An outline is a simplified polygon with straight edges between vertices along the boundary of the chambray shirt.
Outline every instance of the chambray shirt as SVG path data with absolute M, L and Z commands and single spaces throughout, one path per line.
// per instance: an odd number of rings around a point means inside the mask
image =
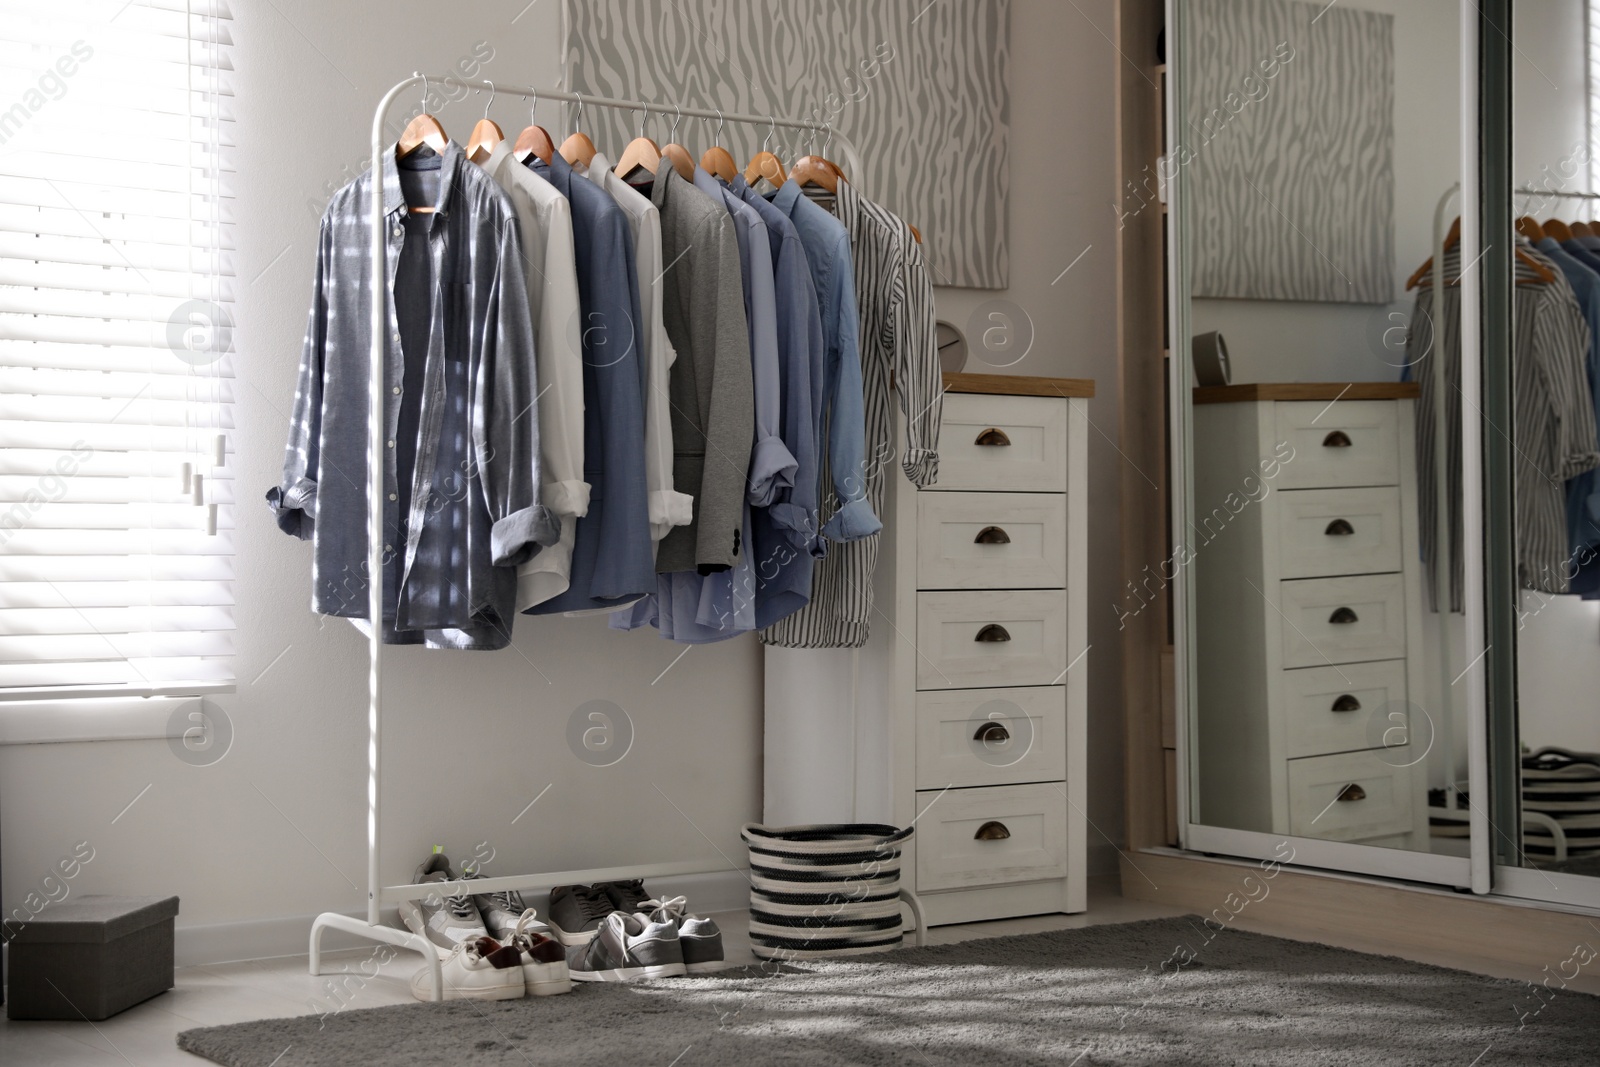
M 522 255 L 512 205 L 502 190 L 452 142 L 441 157 L 424 148 L 397 164 L 391 147 L 381 173 L 386 245 L 385 420 L 388 454 L 384 467 L 384 641 L 479 649 L 503 648 L 510 641 L 518 565 L 558 538 L 559 525 L 542 504 L 533 330 L 528 313 Z M 368 612 L 367 466 L 370 345 L 370 198 L 373 175 L 369 170 L 335 195 L 322 219 L 313 295 L 281 480 L 266 496 L 281 530 L 313 543 L 313 611 L 362 619 Z M 407 197 L 436 206 L 436 213 L 408 213 Z
M 1590 401 L 1600 421 L 1600 404 L 1596 403 L 1594 386 L 1596 375 L 1600 370 L 1600 273 L 1584 261 L 1582 250 L 1574 252 L 1552 238 L 1546 237 L 1533 245 L 1555 263 L 1572 287 L 1589 328 L 1589 348 L 1585 354 L 1586 382 L 1589 387 Z M 1599 542 L 1590 513 L 1590 499 L 1597 485 L 1596 472 L 1587 470 L 1566 482 L 1567 502 L 1567 529 L 1570 548 L 1575 552 Z
M 729 187 L 761 215 L 768 232 L 773 263 L 779 357 L 782 376 L 781 436 L 798 465 L 793 487 L 783 491 L 768 509 L 758 509 L 753 518 L 757 626 L 766 627 L 803 606 L 810 598 L 815 556 L 826 549 L 820 535 L 818 494 L 821 475 L 817 418 L 820 405 L 814 404 L 813 391 L 820 397 L 825 383 L 825 345 L 817 296 L 802 240 L 791 219 L 749 187 L 742 176 L 736 176 Z
M 865 408 L 859 337 L 860 323 L 856 296 L 855 271 L 849 234 L 837 218 L 805 197 L 797 183 L 790 179 L 772 199 L 771 204 L 791 219 L 802 241 L 812 275 L 823 330 L 825 361 L 824 388 L 813 393 L 818 440 L 822 440 L 839 506 L 822 530 L 824 538 L 837 543 L 853 542 L 877 534 L 883 527 L 867 499 L 868 471 L 865 436 Z
M 599 186 L 578 174 L 556 153 L 548 166 L 530 154 L 527 166 L 569 200 L 572 214 L 581 317 L 572 330 L 580 334 L 583 360 L 585 480 L 591 485 L 588 512 L 577 522 L 569 589 L 525 611 L 528 615 L 615 608 L 656 590 L 654 552 L 649 518 L 645 460 L 645 414 L 638 283 L 630 224 L 624 210 Z

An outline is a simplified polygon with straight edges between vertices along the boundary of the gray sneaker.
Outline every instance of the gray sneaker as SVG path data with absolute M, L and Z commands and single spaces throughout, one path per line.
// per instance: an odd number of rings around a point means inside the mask
M 552 933 L 561 944 L 567 946 L 582 946 L 589 943 L 605 918 L 616 909 L 606 894 L 589 886 L 572 885 L 555 887 L 551 890 L 548 920 Z
M 517 932 L 519 919 L 528 909 L 519 893 L 513 889 L 489 894 L 474 894 L 471 898 L 491 936 L 503 944 L 508 944 Z M 485 877 L 479 872 L 468 872 L 463 875 L 463 881 Z
M 714 920 L 693 915 L 687 911 L 685 897 L 680 896 L 664 900 L 649 899 L 640 904 L 639 913 L 654 923 L 676 923 L 687 973 L 691 975 L 715 972 L 723 968 L 725 959 L 721 932 Z
M 442 958 L 454 952 L 458 945 L 488 934 L 481 915 L 471 897 L 464 895 L 445 897 L 435 893 L 420 900 L 399 902 L 398 909 L 401 918 L 409 929 L 433 943 Z M 456 880 L 448 860 L 442 853 L 435 852 L 416 869 L 414 883 L 446 883 Z
M 642 978 L 678 977 L 687 974 L 676 923 L 670 922 L 647 922 L 639 915 L 616 911 L 607 916 L 588 946 L 568 956 L 570 977 L 574 982 L 614 982 Z

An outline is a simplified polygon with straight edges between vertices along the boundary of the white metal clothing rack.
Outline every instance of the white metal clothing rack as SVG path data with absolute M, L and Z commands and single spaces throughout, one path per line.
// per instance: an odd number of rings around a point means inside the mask
M 335 912 L 323 912 L 312 924 L 309 949 L 310 973 L 321 974 L 321 936 L 327 928 L 418 951 L 431 967 L 435 1000 L 443 1000 L 442 973 L 437 949 L 425 937 L 381 923 L 382 907 L 425 897 L 546 888 L 564 884 L 719 873 L 727 868 L 696 861 L 482 878 L 444 883 L 383 885 L 381 879 L 381 779 L 383 555 L 384 379 L 384 338 L 386 334 L 385 242 L 383 160 L 387 147 L 384 129 L 389 109 L 401 92 L 432 79 L 505 95 L 635 111 L 672 109 L 673 115 L 814 131 L 837 139 L 850 175 L 861 175 L 861 158 L 847 138 L 833 131 L 829 123 L 595 96 L 456 77 L 430 78 L 415 74 L 396 83 L 378 102 L 372 123 L 370 211 L 371 226 L 369 439 L 368 468 L 369 550 L 368 554 L 370 639 L 368 728 L 367 913 L 364 920 Z M 920 944 L 922 921 L 917 911 L 917 939 Z

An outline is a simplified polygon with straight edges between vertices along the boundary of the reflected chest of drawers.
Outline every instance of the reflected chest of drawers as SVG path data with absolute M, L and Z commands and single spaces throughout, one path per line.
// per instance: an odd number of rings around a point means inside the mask
M 1422 605 L 1413 437 L 1413 387 L 1373 383 L 1365 386 L 1267 385 L 1197 389 L 1194 410 L 1194 510 L 1188 536 L 1170 564 L 1195 568 L 1197 818 L 1204 825 L 1347 842 L 1427 849 L 1426 763 L 1433 732 L 1418 703 L 1422 689 Z
M 880 602 L 890 608 L 889 626 L 875 620 L 890 677 L 894 821 L 917 826 L 906 865 L 930 925 L 1084 909 L 1086 734 L 1087 407 L 1092 381 L 947 374 L 937 485 L 920 491 L 896 477 L 891 501 Z

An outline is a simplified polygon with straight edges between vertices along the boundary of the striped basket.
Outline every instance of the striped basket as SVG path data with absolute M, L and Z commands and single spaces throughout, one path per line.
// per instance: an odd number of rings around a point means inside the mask
M 800 959 L 873 953 L 900 946 L 902 939 L 900 869 L 903 844 L 914 831 L 881 824 L 844 824 L 779 827 L 745 824 L 740 834 L 748 846 L 752 887 L 750 931 L 753 954 L 764 959 Z
M 1530 820 L 1524 828 L 1523 848 L 1529 857 L 1544 860 L 1569 860 L 1600 855 L 1600 755 L 1572 751 L 1552 746 L 1522 756 L 1522 792 L 1524 812 L 1538 813 L 1553 821 L 1560 832 L 1559 836 L 1547 823 L 1541 826 Z

